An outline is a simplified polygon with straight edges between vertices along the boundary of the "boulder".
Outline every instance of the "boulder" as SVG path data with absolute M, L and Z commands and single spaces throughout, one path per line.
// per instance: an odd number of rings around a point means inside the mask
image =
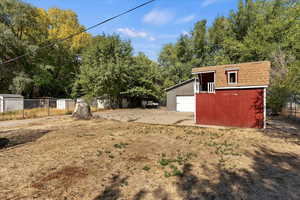
M 76 103 L 75 109 L 72 115 L 72 117 L 74 117 L 78 119 L 90 119 L 92 116 L 91 109 L 88 103 L 86 103 L 86 101 L 82 99 L 78 99 Z

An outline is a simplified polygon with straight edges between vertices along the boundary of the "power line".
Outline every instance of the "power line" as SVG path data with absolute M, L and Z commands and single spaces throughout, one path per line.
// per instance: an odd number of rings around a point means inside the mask
M 135 7 L 121 13 L 105 20 L 92 26 L 85 29 L 76 33 L 70 35 L 64 38 L 58 39 L 53 43 L 40 47 L 34 50 L 36 51 L 42 49 L 47 48 L 53 45 L 57 42 L 61 42 L 69 39 L 75 36 L 92 29 L 96 27 L 106 23 L 117 18 L 133 11 L 146 5 L 151 3 L 155 1 L 156 0 L 152 0 L 148 1 Z M 12 59 L 10 59 L 6 61 L 1 63 L 1 65 L 10 63 L 22 58 L 30 54 L 31 53 L 25 53 L 25 54 L 18 56 Z

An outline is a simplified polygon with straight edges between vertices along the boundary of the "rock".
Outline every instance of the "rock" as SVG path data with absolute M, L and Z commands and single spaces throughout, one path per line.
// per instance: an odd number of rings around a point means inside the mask
M 78 119 L 90 119 L 92 116 L 91 110 L 89 105 L 82 99 L 78 99 L 76 104 L 75 109 L 72 115 L 72 117 L 74 117 Z

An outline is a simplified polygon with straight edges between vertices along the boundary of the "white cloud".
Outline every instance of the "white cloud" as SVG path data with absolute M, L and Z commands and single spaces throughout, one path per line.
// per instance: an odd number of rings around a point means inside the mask
M 208 6 L 215 3 L 219 1 L 220 0 L 203 0 L 202 5 L 204 7 Z
M 182 18 L 177 21 L 177 23 L 186 23 L 190 22 L 196 18 L 196 15 L 189 15 L 187 16 Z
M 143 22 L 150 24 L 157 25 L 161 25 L 165 24 L 169 22 L 174 18 L 174 14 L 171 12 L 167 10 L 156 10 L 158 9 L 150 11 L 147 15 L 146 13 L 145 17 L 144 15 Z
M 143 38 L 147 39 L 151 41 L 155 41 L 156 39 L 148 33 L 147 32 L 139 31 L 135 31 L 134 29 L 126 28 L 118 28 L 117 31 L 127 36 L 135 38 Z

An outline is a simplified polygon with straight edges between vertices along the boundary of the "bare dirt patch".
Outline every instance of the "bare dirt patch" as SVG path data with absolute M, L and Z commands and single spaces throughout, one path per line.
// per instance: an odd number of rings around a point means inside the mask
M 65 119 L 60 121 L 48 121 L 41 124 L 19 127 L 14 130 L 5 130 L 7 135 L 14 134 L 18 131 L 47 130 L 52 130 L 35 140 L 13 148 L 8 148 L 0 150 L 0 199 L 63 199 L 80 200 L 84 199 L 101 200 L 132 199 L 137 200 L 172 199 L 223 199 L 300 199 L 300 155 L 299 134 L 295 134 L 291 137 L 279 137 L 280 133 L 278 129 L 269 129 L 265 131 L 261 131 L 250 129 L 213 129 L 196 127 L 155 125 L 129 122 L 123 122 L 98 119 L 87 121 Z
M 88 174 L 86 169 L 81 167 L 67 166 L 62 169 L 49 174 L 46 176 L 41 178 L 32 184 L 32 188 L 33 187 L 40 190 L 48 190 L 47 187 L 47 185 L 49 185 L 51 181 L 59 181 L 59 186 L 67 188 L 69 185 L 74 184 L 75 180 L 81 179 L 87 176 Z
M 181 125 L 192 125 L 194 124 L 193 113 L 188 113 L 169 111 L 165 109 L 120 109 L 116 110 L 107 110 L 96 113 L 94 113 L 94 116 L 112 120 L 116 120 L 126 122 L 137 122 L 155 124 L 159 124 L 168 125 L 172 124 Z

